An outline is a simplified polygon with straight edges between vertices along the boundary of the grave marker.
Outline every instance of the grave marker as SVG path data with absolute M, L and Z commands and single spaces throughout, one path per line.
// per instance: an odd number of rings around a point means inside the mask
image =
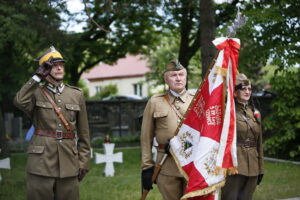
M 98 164 L 102 163 L 106 163 L 104 170 L 104 173 L 106 177 L 113 176 L 115 171 L 114 168 L 113 163 L 116 162 L 123 163 L 122 152 L 119 152 L 115 154 L 113 152 L 115 144 L 111 143 L 105 143 L 103 144 L 104 150 L 104 154 L 95 153 L 95 163 Z

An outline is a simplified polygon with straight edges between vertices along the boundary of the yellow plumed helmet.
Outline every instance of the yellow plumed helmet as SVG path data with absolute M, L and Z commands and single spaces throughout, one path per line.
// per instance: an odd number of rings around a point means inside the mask
M 64 60 L 61 54 L 56 50 L 54 46 L 51 46 L 43 55 L 38 58 L 39 65 L 41 65 L 51 57 L 53 58 L 52 62 L 64 62 Z

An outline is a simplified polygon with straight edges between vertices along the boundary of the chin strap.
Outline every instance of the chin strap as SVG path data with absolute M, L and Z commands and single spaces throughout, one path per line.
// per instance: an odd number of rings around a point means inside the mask
M 46 76 L 45 80 L 55 86 L 57 86 L 61 84 L 62 80 L 58 80 L 53 77 L 53 76 L 49 74 L 49 75 Z

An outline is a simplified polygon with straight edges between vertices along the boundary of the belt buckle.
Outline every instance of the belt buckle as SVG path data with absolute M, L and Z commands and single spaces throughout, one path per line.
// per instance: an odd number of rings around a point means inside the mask
M 251 142 L 250 138 L 247 138 L 246 141 L 246 146 L 245 144 L 246 148 L 250 148 L 251 146 Z
M 62 140 L 63 138 L 63 131 L 61 130 L 56 130 L 56 139 L 58 140 Z

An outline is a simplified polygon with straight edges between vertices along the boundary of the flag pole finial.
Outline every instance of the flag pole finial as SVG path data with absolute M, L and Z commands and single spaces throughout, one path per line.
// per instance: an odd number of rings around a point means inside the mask
M 244 26 L 248 19 L 248 17 L 247 16 L 243 16 L 240 11 L 240 10 L 239 6 L 238 9 L 236 17 L 233 22 L 231 26 L 229 26 L 227 30 L 228 36 L 229 37 L 234 37 L 236 34 L 237 29 L 243 26 Z

